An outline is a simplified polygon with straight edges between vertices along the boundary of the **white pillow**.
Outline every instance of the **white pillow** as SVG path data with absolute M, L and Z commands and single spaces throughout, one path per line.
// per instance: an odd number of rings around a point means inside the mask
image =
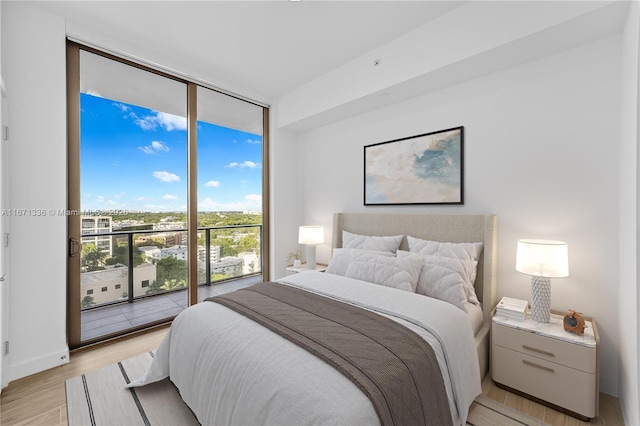
M 483 246 L 483 242 L 471 243 L 459 243 L 439 242 L 419 239 L 411 236 L 407 236 L 407 240 L 409 248 L 409 252 L 424 255 L 433 255 L 475 262 L 471 264 L 465 265 L 468 275 L 465 286 L 465 292 L 468 302 L 480 305 L 479 301 L 475 292 L 475 283 L 477 271 L 477 263 L 482 252 Z
M 369 236 L 354 234 L 343 230 L 342 235 L 343 241 L 342 248 L 353 248 L 369 250 L 386 251 L 395 254 L 399 247 L 402 241 L 403 235 L 391 236 Z
M 407 236 L 409 252 L 430 255 L 434 255 L 469 260 L 479 261 L 483 246 L 483 242 L 471 243 L 461 243 L 439 242 L 419 239 L 411 236 Z
M 350 248 L 334 248 L 332 257 L 326 270 L 326 273 L 328 273 L 345 276 L 346 272 L 354 254 L 360 254 L 365 253 L 391 257 L 395 256 L 395 253 L 390 253 L 386 251 L 382 251 L 366 250 Z
M 468 314 L 467 303 L 467 298 L 465 290 L 465 282 L 467 278 L 467 273 L 464 263 L 458 259 L 454 259 L 440 256 L 414 254 L 404 251 L 398 251 L 397 255 L 399 259 L 419 258 L 422 262 L 422 266 L 417 284 L 416 293 L 442 300 L 451 304 L 461 309 Z
M 423 261 L 420 257 L 416 256 L 401 259 L 394 257 L 383 256 L 367 253 L 355 254 L 345 274 L 346 278 L 347 277 L 408 291 L 415 292 L 416 287 Z

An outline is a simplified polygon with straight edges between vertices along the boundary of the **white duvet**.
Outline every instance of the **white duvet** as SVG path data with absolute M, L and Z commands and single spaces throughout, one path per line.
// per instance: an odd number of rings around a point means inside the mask
M 348 379 L 328 364 L 289 341 L 247 318 L 217 303 L 203 302 L 189 308 L 176 317 L 167 335 L 161 344 L 149 371 L 130 386 L 140 386 L 169 377 L 179 390 L 182 397 L 203 425 L 304 425 L 308 424 L 365 425 L 380 424 L 370 400 Z M 434 350 L 442 372 L 454 424 L 465 424 L 470 404 L 481 392 L 479 367 L 472 329 L 465 313 L 450 304 L 413 293 L 340 276 L 310 271 L 285 277 L 277 285 L 291 285 L 354 304 L 383 314 L 410 328 L 430 343 Z

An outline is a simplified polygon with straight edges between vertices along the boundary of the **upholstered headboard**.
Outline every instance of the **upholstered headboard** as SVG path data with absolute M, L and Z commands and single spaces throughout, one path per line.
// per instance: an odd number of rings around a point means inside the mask
M 403 214 L 353 213 L 334 213 L 332 246 L 335 248 L 342 247 L 342 230 L 357 234 L 377 236 L 405 235 L 400 249 L 408 250 L 406 235 L 410 235 L 417 238 L 442 242 L 483 242 L 483 251 L 478 263 L 477 277 L 475 283 L 476 293 L 483 306 L 484 324 L 489 325 L 491 320 L 491 311 L 497 302 L 496 284 L 497 264 L 497 220 L 495 215 L 449 215 Z

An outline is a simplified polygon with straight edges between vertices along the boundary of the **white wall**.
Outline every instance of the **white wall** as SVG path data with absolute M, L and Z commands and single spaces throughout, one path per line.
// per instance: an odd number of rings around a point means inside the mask
M 2 48 L 3 76 L 9 92 L 14 93 L 9 104 L 11 123 L 8 155 L 11 166 L 9 207 L 13 209 L 66 209 L 66 102 L 65 25 L 62 19 L 20 2 L 2 2 Z M 10 251 L 11 277 L 9 332 L 10 348 L 8 376 L 11 380 L 68 362 L 68 349 L 66 335 L 66 269 L 67 237 L 65 217 L 49 215 L 43 217 L 23 216 L 11 218 L 11 240 Z
M 622 37 L 621 96 L 620 115 L 621 119 L 620 152 L 620 263 L 619 314 L 618 327 L 624 331 L 624 338 L 620 340 L 619 369 L 619 383 L 620 401 L 626 424 L 632 425 L 640 424 L 639 397 L 638 357 L 639 351 L 638 324 L 640 320 L 637 310 L 639 294 L 637 290 L 638 280 L 638 206 L 640 185 L 638 185 L 638 144 L 639 140 L 638 121 L 640 94 L 639 74 L 640 24 L 640 4 L 634 1 L 631 5 Z
M 299 159 L 301 220 L 330 227 L 332 213 L 338 211 L 456 213 L 495 213 L 498 217 L 498 298 L 505 295 L 530 299 L 530 278 L 514 271 L 515 247 L 517 238 L 535 237 L 564 240 L 569 243 L 570 277 L 553 281 L 552 308 L 564 311 L 571 308 L 595 317 L 599 325 L 601 344 L 601 390 L 616 396 L 618 392 L 618 271 L 618 206 L 620 37 L 614 36 L 410 100 L 382 109 L 307 132 L 300 136 Z M 465 204 L 460 206 L 363 207 L 363 145 L 459 126 L 465 126 Z M 330 245 L 328 241 L 318 249 L 318 261 L 329 261 Z
M 270 228 L 270 279 L 276 279 L 285 276 L 286 259 L 288 254 L 297 248 L 297 227 L 302 224 L 297 222 L 299 215 L 299 203 L 298 199 L 299 179 L 297 174 L 298 152 L 297 136 L 289 131 L 271 128 L 270 137 Z M 275 122 L 277 112 L 271 110 L 271 122 Z
M 8 334 L 7 330 L 8 322 L 4 319 L 8 313 L 6 306 L 6 299 L 8 295 L 6 288 L 8 284 L 7 269 L 7 263 L 5 259 L 8 257 L 7 251 L 0 240 L 0 276 L 3 276 L 3 282 L 0 282 L 0 342 L 3 342 Z M 5 165 L 7 162 L 5 151 L 5 144 L 0 136 L 0 208 L 5 208 L 5 202 L 6 192 L 5 188 L 7 180 L 7 169 Z M 0 126 L 5 126 L 8 124 L 6 120 L 6 88 L 2 77 L 1 66 L 1 19 L 2 3 L 0 3 L 0 105 Z M 0 355 L 0 390 L 7 386 L 7 368 L 5 365 L 8 360 L 3 351 Z M 8 231 L 7 225 L 9 221 L 4 217 L 0 217 L 0 239 L 4 233 Z

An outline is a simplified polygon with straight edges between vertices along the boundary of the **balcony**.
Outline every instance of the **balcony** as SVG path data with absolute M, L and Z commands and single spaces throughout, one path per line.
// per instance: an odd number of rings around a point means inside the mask
M 189 258 L 186 243 L 186 228 L 154 230 L 131 230 L 82 234 L 81 281 L 81 342 L 89 343 L 162 322 L 169 321 L 188 306 L 187 279 Z M 198 227 L 198 244 L 197 263 L 198 275 L 197 298 L 199 302 L 209 297 L 243 288 L 262 281 L 261 269 L 261 240 L 262 226 L 254 224 L 218 227 Z M 110 245 L 102 246 L 97 244 L 97 237 L 110 239 Z
M 174 317 L 187 307 L 187 289 L 165 293 L 137 300 L 133 303 L 120 303 L 86 309 L 81 311 L 81 335 L 82 341 L 89 341 L 106 336 L 116 335 L 137 328 L 142 325 L 155 323 Z M 241 289 L 263 281 L 261 275 L 255 275 L 208 286 L 204 285 L 198 287 L 198 300 L 201 301 L 209 297 Z

